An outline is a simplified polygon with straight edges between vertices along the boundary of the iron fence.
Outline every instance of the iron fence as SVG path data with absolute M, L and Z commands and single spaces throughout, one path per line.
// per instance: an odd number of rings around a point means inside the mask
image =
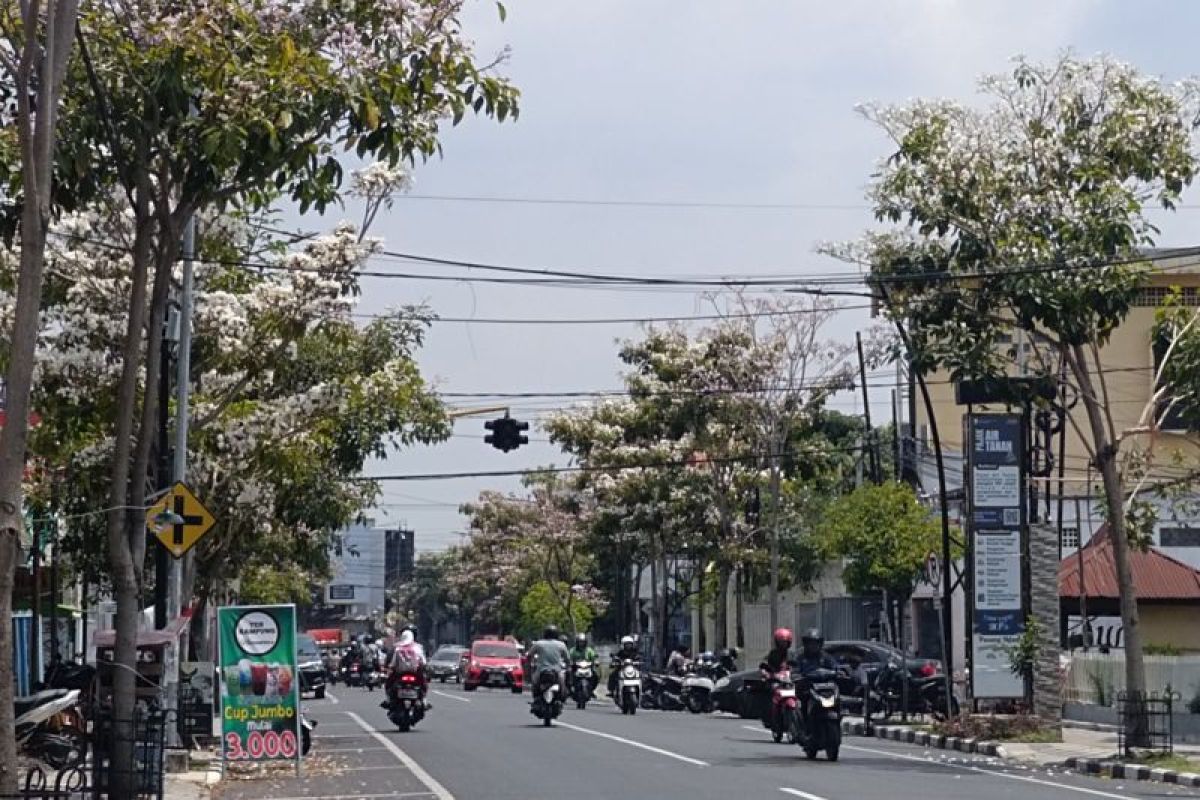
M 1123 691 L 1117 694 L 1119 751 L 1128 758 L 1138 751 L 1173 752 L 1173 701 L 1178 698 L 1178 694 L 1170 691 L 1145 693 Z
M 162 800 L 163 790 L 164 754 L 168 712 L 158 709 L 142 711 L 136 714 L 132 726 L 115 724 L 112 717 L 101 716 L 96 719 L 93 735 L 94 744 L 91 767 L 91 793 L 88 797 L 97 800 L 113 797 L 112 788 L 123 783 L 131 787 L 130 800 Z M 122 742 L 131 743 L 133 750 L 132 771 L 121 781 L 122 775 L 114 766 L 114 758 Z
M 85 769 L 80 767 L 52 772 L 48 772 L 39 765 L 34 765 L 26 771 L 15 794 L 0 794 L 1 800 L 90 800 L 91 794 L 89 775 Z

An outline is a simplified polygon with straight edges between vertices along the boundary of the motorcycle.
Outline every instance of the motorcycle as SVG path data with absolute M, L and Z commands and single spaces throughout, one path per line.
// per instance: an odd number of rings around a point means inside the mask
M 632 659 L 624 659 L 621 663 L 616 684 L 617 691 L 613 694 L 613 699 L 624 715 L 635 715 L 640 702 L 642 691 L 642 681 L 638 665 Z
M 43 761 L 55 769 L 69 769 L 79 766 L 86 758 L 88 750 L 88 737 L 80 727 L 66 723 L 80 699 L 80 690 L 51 689 L 27 696 L 14 698 L 14 709 L 16 740 L 19 750 L 26 755 Z
M 771 711 L 765 723 L 770 730 L 774 741 L 779 744 L 786 735 L 790 743 L 794 743 L 799 726 L 799 702 L 795 686 L 788 669 L 783 669 L 768 678 L 771 689 Z
M 364 686 L 363 679 L 362 665 L 358 662 L 353 662 L 342 667 L 342 679 L 347 687 L 360 687 Z
M 578 661 L 573 664 L 572 675 L 572 695 L 579 710 L 584 710 L 588 702 L 593 696 L 596 679 L 593 664 L 588 661 Z
M 312 739 L 313 733 L 318 724 L 316 720 L 310 720 L 302 710 L 300 714 L 301 734 L 301 754 L 306 757 L 312 747 Z
M 362 676 L 362 683 L 370 693 L 383 684 L 383 679 L 381 674 L 377 668 L 371 664 L 365 667 Z
M 880 713 L 885 720 L 901 711 L 905 706 L 902 681 L 908 680 L 907 712 L 911 713 L 926 714 L 938 720 L 946 720 L 946 675 L 937 674 L 919 678 L 907 673 L 906 667 L 897 661 L 888 661 L 878 671 L 870 693 L 872 713 Z M 959 701 L 951 694 L 949 717 L 959 715 Z
M 643 678 L 643 690 L 641 698 L 641 706 L 645 709 L 655 709 L 667 711 L 675 711 L 684 709 L 685 705 L 682 697 L 683 679 L 676 676 L 650 673 Z
M 418 675 L 412 672 L 404 672 L 395 677 L 388 688 L 388 699 L 385 704 L 387 708 L 389 720 L 399 728 L 400 732 L 407 732 L 423 718 L 425 713 L 425 704 L 422 698 Z
M 820 751 L 824 750 L 829 761 L 838 761 L 842 735 L 841 724 L 841 700 L 835 670 L 817 669 L 802 677 L 801 684 L 807 696 L 807 720 L 801 720 L 802 714 L 793 718 L 794 722 L 799 722 L 793 738 L 803 749 L 808 759 L 815 759 Z
M 540 718 L 545 727 L 550 727 L 553 719 L 560 715 L 563 707 L 563 700 L 560 695 L 560 684 L 558 675 L 553 670 L 542 670 L 538 674 L 533 691 L 533 699 L 531 705 L 531 713 Z
M 710 713 L 713 709 L 712 693 L 715 686 L 715 679 L 711 668 L 704 665 L 691 665 L 688 669 L 682 682 L 681 699 L 688 710 L 693 714 Z

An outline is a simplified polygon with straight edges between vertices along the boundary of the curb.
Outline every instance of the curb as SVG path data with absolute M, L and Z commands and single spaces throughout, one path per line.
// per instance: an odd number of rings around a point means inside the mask
M 1080 773 L 1120 779 L 1158 782 L 1193 787 L 1200 787 L 1200 774 L 1153 768 L 1149 766 L 1084 758 L 1070 757 L 1065 762 L 1066 766 Z
M 1082 774 L 1119 779 L 1157 782 L 1192 787 L 1200 787 L 1200 774 L 1154 768 L 1150 766 L 1078 757 L 1068 757 L 1062 766 Z M 1002 745 L 995 742 L 933 734 L 905 727 L 876 725 L 873 730 L 875 738 L 933 748 L 1005 758 L 1007 755 Z M 864 723 L 843 721 L 842 726 L 844 735 L 870 736 Z
M 1006 757 L 1002 746 L 994 742 L 934 734 L 923 731 L 917 731 L 907 727 L 875 725 L 873 729 L 875 738 L 883 739 L 926 747 L 979 754 L 995 757 Z M 843 733 L 861 736 L 870 736 L 863 722 L 842 721 Z

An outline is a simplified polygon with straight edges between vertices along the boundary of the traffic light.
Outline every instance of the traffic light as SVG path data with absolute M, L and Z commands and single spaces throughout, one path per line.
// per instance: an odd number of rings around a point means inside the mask
M 517 420 L 507 417 L 490 420 L 485 423 L 485 429 L 492 432 L 484 437 L 484 441 L 503 452 L 507 452 L 517 449 L 520 445 L 528 444 L 528 436 L 521 434 L 529 429 L 529 423 Z

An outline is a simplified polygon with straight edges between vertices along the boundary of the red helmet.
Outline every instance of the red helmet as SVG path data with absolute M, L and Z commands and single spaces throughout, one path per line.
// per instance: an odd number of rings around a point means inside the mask
M 773 640 L 776 648 L 783 649 L 789 648 L 792 646 L 794 639 L 792 631 L 787 628 L 782 627 L 775 630 L 773 636 Z

